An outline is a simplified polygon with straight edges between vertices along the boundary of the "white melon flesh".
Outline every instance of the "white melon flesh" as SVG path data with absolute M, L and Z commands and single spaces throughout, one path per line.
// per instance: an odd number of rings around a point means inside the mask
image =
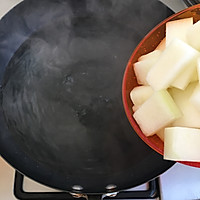
M 133 115 L 134 118 L 145 135 L 148 136 L 155 134 L 157 131 L 163 128 L 181 116 L 181 113 L 178 107 L 177 107 L 169 93 L 165 90 L 161 90 L 153 93 L 153 95 L 140 106 Z
M 193 74 L 191 79 L 191 83 L 199 80 L 197 69 L 198 68 L 196 68 Z
M 197 74 L 199 82 L 200 84 L 200 58 L 198 58 L 197 63 Z
M 200 113 L 194 106 L 190 101 L 190 98 L 194 90 L 198 83 L 199 82 L 195 82 L 190 84 L 189 85 L 185 90 L 181 90 L 174 88 L 170 88 L 169 91 L 176 104 L 180 109 L 183 115 L 172 123 L 173 126 L 178 126 L 196 128 L 200 128 Z
M 171 127 L 165 129 L 164 138 L 164 159 L 178 161 L 200 161 L 200 129 L 189 128 L 183 127 Z
M 200 68 L 200 62 L 198 62 L 199 58 L 198 59 L 196 64 L 189 67 L 182 72 L 171 85 L 172 86 L 177 88 L 180 89 L 184 90 L 188 85 L 188 84 L 199 80 L 198 71 L 197 72 L 198 68 L 198 65 Z M 200 73 L 200 70 L 199 71 Z
M 196 109 L 200 112 L 200 84 L 198 84 L 194 90 L 190 98 L 190 101 L 191 103 L 194 107 Z M 200 121 L 200 118 L 199 119 Z
M 146 77 L 150 69 L 155 63 L 158 59 L 160 55 L 161 52 L 157 50 L 158 51 L 154 51 L 148 54 L 144 55 L 139 58 L 139 61 L 133 64 L 134 71 L 137 79 L 138 84 L 148 85 L 147 80 L 146 82 Z
M 172 21 L 166 23 L 166 46 L 167 46 L 171 43 L 174 38 L 177 38 L 185 42 L 187 42 L 187 32 L 190 27 L 192 27 L 193 23 L 193 19 L 191 16 L 190 18 L 186 18 Z
M 177 78 L 172 82 L 171 86 L 183 90 L 187 87 L 189 83 L 194 81 L 198 79 L 197 74 L 196 76 L 197 72 L 197 66 L 196 64 L 194 65 L 188 66 L 185 70 L 180 73 L 182 74 L 179 74 Z
M 164 134 L 165 128 L 160 129 L 162 130 L 157 131 L 156 135 L 164 142 Z
M 187 38 L 188 44 L 192 46 L 194 48 L 200 51 L 200 21 L 197 22 L 191 26 L 187 32 Z
M 141 106 L 139 105 L 133 105 L 132 108 L 133 112 L 134 112 Z
M 196 65 L 198 56 L 200 55 L 200 53 L 184 42 L 178 39 L 174 39 L 165 49 L 161 54 L 159 58 L 156 63 L 152 66 L 147 75 L 147 81 L 149 84 L 154 90 L 158 90 L 167 89 L 176 79 L 183 71 L 189 67 Z
M 153 93 L 153 89 L 149 86 L 138 86 L 134 88 L 133 89 L 130 94 L 130 97 L 134 105 L 138 106 L 144 103 Z
M 198 69 L 198 65 L 200 68 L 200 62 L 199 58 L 197 58 L 197 62 L 193 65 L 188 66 L 175 80 L 171 85 L 172 86 L 177 88 L 180 89 L 184 90 L 188 85 L 189 83 L 194 82 L 198 80 L 199 80 L 197 69 Z
M 162 51 L 165 49 L 166 45 L 166 36 L 165 38 L 161 40 L 161 41 L 158 45 L 155 50 L 159 50 Z
M 161 51 L 159 50 L 155 50 L 147 54 L 145 54 L 143 55 L 138 58 L 138 61 L 146 60 L 150 59 L 151 61 L 152 59 L 157 60 L 161 53 Z

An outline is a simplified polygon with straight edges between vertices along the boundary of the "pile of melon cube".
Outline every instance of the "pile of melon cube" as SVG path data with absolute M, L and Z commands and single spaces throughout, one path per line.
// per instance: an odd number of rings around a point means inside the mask
M 136 63 L 134 63 L 133 68 L 139 85 L 131 91 L 130 96 L 133 103 L 133 116 L 143 133 L 148 137 L 157 134 L 164 143 L 164 159 L 179 161 L 200 161 L 200 21 L 193 23 L 193 17 L 189 18 L 181 19 L 166 23 L 166 36 L 156 48 L 156 49 L 149 53 L 140 57 Z

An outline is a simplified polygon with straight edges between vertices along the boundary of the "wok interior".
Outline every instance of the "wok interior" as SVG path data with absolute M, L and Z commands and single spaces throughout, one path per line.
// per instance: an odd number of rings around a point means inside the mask
M 9 131 L 4 126 L 4 121 L 0 119 L 1 144 L 10 143 L 15 145 L 16 152 L 23 156 L 14 159 L 12 148 L 4 145 L 5 157 L 9 155 L 15 165 L 31 177 L 50 185 L 69 191 L 73 185 L 81 185 L 86 192 L 105 192 L 107 185 L 114 184 L 120 189 L 125 189 L 150 179 L 170 167 L 174 163 L 166 162 L 141 141 L 128 122 L 123 107 L 121 95 L 121 87 L 124 70 L 128 60 L 134 48 L 149 30 L 165 17 L 163 13 L 167 14 L 172 13 L 156 0 L 147 5 L 145 0 L 141 0 L 139 4 L 134 1 L 113 0 L 99 1 L 70 1 L 63 0 L 43 1 L 28 1 L 34 4 L 39 5 L 35 10 L 45 9 L 51 14 L 55 9 L 57 1 L 62 8 L 62 14 L 54 13 L 53 21 L 48 21 L 49 25 L 42 26 L 40 30 L 31 35 L 17 50 L 6 68 L 2 85 L 2 107 L 5 121 Z M 155 8 L 153 22 L 148 16 L 152 13 L 151 7 Z M 51 2 L 49 8 L 44 2 Z M 145 21 L 146 26 L 141 25 L 141 21 Z M 34 166 L 29 165 L 34 160 Z M 37 170 L 38 166 L 44 170 Z M 26 23 L 26 28 L 31 23 Z M 151 164 L 146 168 L 146 163 Z
M 133 44 L 129 44 L 132 33 L 126 34 L 123 27 L 124 25 L 113 19 L 102 23 L 102 20 L 94 17 L 90 17 L 86 15 L 83 19 L 83 23 L 79 24 L 77 17 L 70 22 L 65 18 L 60 20 L 44 28 L 39 32 L 32 35 L 18 50 L 15 54 L 7 67 L 4 78 L 3 87 L 3 104 L 4 115 L 8 125 L 16 141 L 21 144 L 21 148 L 30 156 L 40 162 L 44 163 L 53 168 L 58 168 L 60 172 L 65 173 L 73 172 L 82 174 L 82 170 L 86 173 L 97 173 L 92 171 L 93 167 L 97 169 L 99 174 L 115 169 L 119 173 L 122 167 L 129 167 L 131 162 L 134 163 L 130 158 L 139 145 L 135 145 L 131 129 L 127 122 L 123 109 L 121 98 L 121 85 L 123 72 L 124 68 L 122 67 L 125 63 Z M 141 157 L 140 152 L 134 155 L 135 159 Z M 104 165 L 105 159 L 110 165 Z M 142 157 L 149 152 L 142 152 Z M 83 167 L 80 171 L 80 162 Z M 71 166 L 68 159 L 73 163 Z M 120 161 L 122 166 L 118 166 Z M 109 29 L 111 24 L 113 28 Z

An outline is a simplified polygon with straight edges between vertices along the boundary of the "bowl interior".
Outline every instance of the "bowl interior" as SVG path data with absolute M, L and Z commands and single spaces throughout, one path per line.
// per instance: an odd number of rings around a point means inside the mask
M 199 20 L 200 20 L 200 4 L 188 8 L 177 13 L 171 16 L 163 21 L 159 24 L 146 35 L 136 48 L 131 56 L 126 68 L 124 75 L 122 88 L 122 92 L 124 107 L 127 117 L 131 125 L 135 131 L 144 142 L 157 152 L 163 155 L 164 144 L 160 138 L 156 135 L 150 136 L 151 137 L 146 137 L 142 132 L 138 125 L 135 121 L 132 116 L 133 114 L 132 107 L 133 105 L 130 99 L 130 93 L 132 89 L 138 85 L 134 72 L 133 68 L 133 64 L 137 61 L 140 56 L 148 53 L 154 50 L 156 47 L 162 40 L 165 36 L 165 26 L 168 21 L 170 21 L 189 17 L 193 17 L 194 21 L 195 22 Z M 179 162 L 187 165 L 196 167 L 200 167 L 200 162 Z

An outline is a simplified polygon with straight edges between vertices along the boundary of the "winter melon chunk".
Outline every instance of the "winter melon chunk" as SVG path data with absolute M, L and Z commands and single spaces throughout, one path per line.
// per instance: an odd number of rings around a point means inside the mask
M 194 107 L 196 109 L 200 112 L 200 84 L 198 84 L 194 90 L 190 98 L 190 101 L 191 103 Z M 199 119 L 200 121 L 200 118 Z
M 172 82 L 171 86 L 175 87 L 179 89 L 184 90 L 188 85 L 190 83 L 197 80 L 198 79 L 197 72 L 197 64 L 194 63 L 194 65 L 189 66 L 183 71 L 179 75 L 175 80 L 175 81 Z
M 199 80 L 198 73 L 197 68 L 198 70 L 198 64 L 197 67 L 195 70 L 195 71 L 192 76 L 190 83 L 194 82 Z
M 165 49 L 166 45 L 166 36 L 165 38 L 161 40 L 161 41 L 158 45 L 155 50 L 159 50 L 162 51 Z
M 148 85 L 147 81 L 146 80 L 147 73 L 148 73 L 150 69 L 155 63 L 158 59 L 161 53 L 161 51 L 157 50 L 154 51 L 140 57 L 137 62 L 133 64 L 133 68 L 137 79 L 138 84 Z
M 199 81 L 200 84 L 200 58 L 198 58 L 197 61 L 197 78 L 198 76 L 197 80 Z
M 183 127 L 170 127 L 165 129 L 164 138 L 164 159 L 168 160 L 181 161 L 200 161 L 200 129 L 191 128 Z
M 155 60 L 156 61 L 160 55 L 161 53 L 161 51 L 159 50 L 155 50 L 151 52 L 143 55 L 138 58 L 138 61 L 147 60 Z
M 187 42 L 187 33 L 189 29 L 189 28 L 193 26 L 193 18 L 191 17 L 187 18 L 177 20 L 171 21 L 170 21 L 166 23 L 166 46 L 168 46 L 174 38 L 177 38 L 185 42 Z
M 153 95 L 140 106 L 133 115 L 134 118 L 145 135 L 148 136 L 155 134 L 156 132 L 169 124 L 181 116 L 181 112 L 174 102 L 172 98 L 169 93 L 165 90 L 161 90 L 153 93 Z
M 149 84 L 154 90 L 158 90 L 167 89 L 176 79 L 184 70 L 191 66 L 192 66 L 196 65 L 197 61 L 198 56 L 199 57 L 200 53 L 184 42 L 178 39 L 174 39 L 165 49 L 161 54 L 159 58 L 156 63 L 152 66 L 147 75 L 147 81 Z
M 143 104 L 153 93 L 153 89 L 149 86 L 138 86 L 134 88 L 133 89 L 130 94 L 130 97 L 134 105 L 138 106 L 139 105 Z
M 190 99 L 191 96 L 194 90 L 198 83 L 199 82 L 193 82 L 195 83 L 190 83 L 188 87 L 184 90 L 180 90 L 175 88 L 171 88 L 170 87 L 169 92 L 174 100 L 174 101 L 181 111 L 183 115 L 172 123 L 172 126 L 178 126 L 196 128 L 200 128 L 200 113 L 191 102 Z
M 163 128 L 157 132 L 156 134 L 164 143 L 164 134 L 165 128 Z
M 187 38 L 188 44 L 192 46 L 194 48 L 200 51 L 200 42 L 199 38 L 200 32 L 200 21 L 197 22 L 191 26 L 187 32 Z

